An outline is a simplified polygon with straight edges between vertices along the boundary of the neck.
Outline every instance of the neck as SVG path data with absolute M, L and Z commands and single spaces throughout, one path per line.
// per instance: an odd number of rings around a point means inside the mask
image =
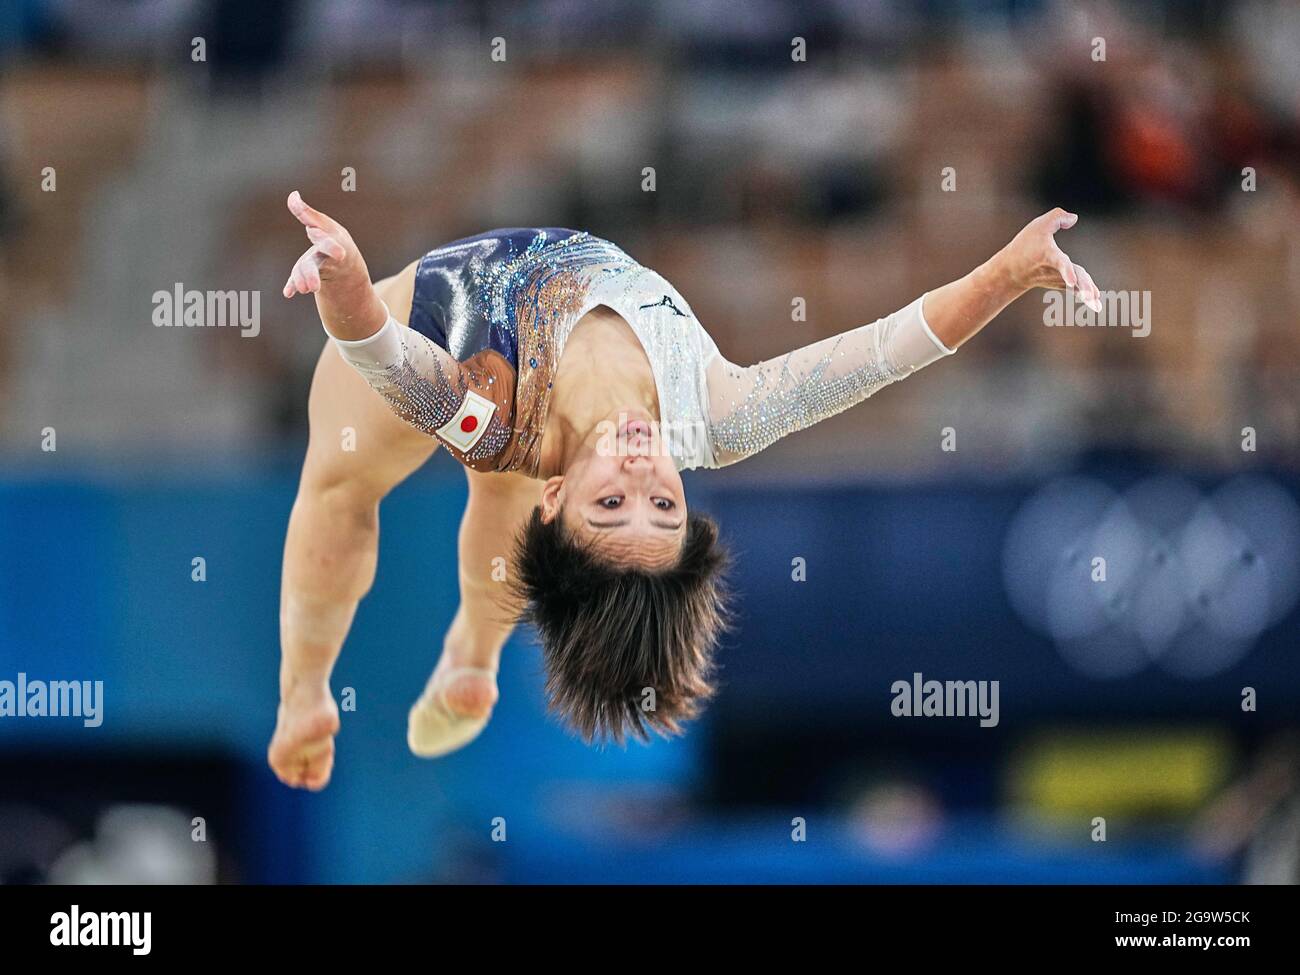
M 621 422 L 628 419 L 643 419 L 657 423 L 659 418 L 657 396 L 652 386 L 648 393 L 638 384 L 606 384 L 594 379 L 586 386 L 587 396 L 560 396 L 561 388 L 557 385 L 550 405 L 540 459 L 538 476 L 544 478 L 562 474 L 582 452 L 593 450 L 602 436 L 608 436 L 611 423 L 615 430 Z
M 659 422 L 658 394 L 652 369 L 639 342 L 623 319 L 610 309 L 599 306 L 588 313 L 571 334 L 554 381 L 539 460 L 538 477 L 545 478 L 562 474 L 582 451 L 593 449 L 600 436 L 600 425 L 607 420 L 617 424 L 623 414 Z

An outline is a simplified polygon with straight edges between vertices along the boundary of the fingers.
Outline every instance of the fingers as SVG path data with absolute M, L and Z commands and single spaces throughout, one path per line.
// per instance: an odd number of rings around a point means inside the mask
M 305 293 L 300 287 L 298 276 L 299 264 L 303 258 L 296 262 L 291 270 L 289 277 L 282 289 L 282 294 L 287 298 L 291 297 L 296 294 Z
M 1078 294 L 1088 308 L 1099 314 L 1102 310 L 1100 291 L 1087 271 L 1080 265 L 1074 264 L 1052 239 L 1049 243 L 1049 254 L 1048 263 L 1056 270 L 1065 286 Z M 1076 225 L 1079 219 L 1078 215 L 1058 207 L 1045 214 L 1040 219 L 1046 220 L 1049 234 L 1054 235 L 1057 231 L 1071 228 Z
M 1066 286 L 1072 288 L 1077 287 L 1077 276 L 1075 272 L 1075 266 L 1064 252 L 1063 252 L 1053 243 L 1050 248 L 1048 262 L 1057 272 Z
M 296 262 L 286 283 L 282 290 L 282 294 L 287 298 L 291 298 L 296 294 L 316 293 L 322 284 L 319 272 L 319 250 L 317 245 L 313 245 Z
M 298 192 L 294 191 L 288 199 L 289 208 L 304 225 L 306 234 L 312 245 L 297 261 L 281 292 L 286 298 L 318 291 L 321 285 L 320 267 L 323 260 L 343 261 L 347 255 L 346 247 L 339 239 L 342 233 L 341 227 L 330 218 L 305 204 Z
M 1069 229 L 1078 222 L 1078 215 L 1057 207 L 1042 216 L 1048 220 L 1048 232 L 1053 234 L 1060 230 Z
M 341 243 L 324 231 L 314 227 L 306 227 L 307 236 L 325 256 L 335 260 L 342 261 L 346 255 L 346 250 Z
M 337 222 L 323 213 L 307 205 L 300 195 L 299 191 L 295 190 L 288 196 L 287 205 L 291 213 L 306 227 L 320 229 L 330 233 L 336 232 L 339 228 Z
M 319 290 L 321 283 L 318 266 L 314 261 L 309 259 L 299 265 L 299 276 L 302 282 L 305 283 L 306 291 L 314 293 Z
M 1054 265 L 1066 287 L 1078 295 L 1089 309 L 1097 313 L 1102 312 L 1102 305 L 1100 291 L 1087 271 L 1080 265 L 1071 262 L 1067 256 L 1058 251 Z
M 1073 265 L 1076 279 L 1075 290 L 1084 301 L 1088 308 L 1097 313 L 1102 312 L 1102 305 L 1100 291 L 1087 271 L 1081 265 Z

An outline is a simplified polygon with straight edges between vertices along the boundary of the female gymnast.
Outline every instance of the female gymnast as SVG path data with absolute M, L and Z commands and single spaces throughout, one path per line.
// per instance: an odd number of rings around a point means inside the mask
M 484 729 L 496 700 L 499 653 L 518 619 L 533 623 L 542 645 L 548 706 L 586 740 L 676 733 L 713 693 L 713 647 L 726 621 L 722 554 L 713 522 L 688 509 L 679 470 L 735 464 L 790 434 L 855 405 L 879 389 L 954 351 L 1028 288 L 1070 289 L 1095 310 L 1101 297 L 1089 274 L 1060 251 L 1053 236 L 1078 218 L 1058 208 L 1035 219 L 985 264 L 884 318 L 747 368 L 726 360 L 673 285 L 606 240 L 560 228 L 496 230 L 440 247 L 375 285 L 348 230 L 292 193 L 287 203 L 311 242 L 282 289 L 285 296 L 313 293 L 328 338 L 310 387 L 310 441 L 288 529 L 282 577 L 280 703 L 268 759 L 279 779 L 290 786 L 321 790 L 331 775 L 339 716 L 328 681 L 357 607 L 376 572 L 379 501 L 442 445 L 465 467 L 470 489 L 459 533 L 459 606 L 428 684 L 410 711 L 407 744 L 419 756 L 434 757 L 464 746 Z

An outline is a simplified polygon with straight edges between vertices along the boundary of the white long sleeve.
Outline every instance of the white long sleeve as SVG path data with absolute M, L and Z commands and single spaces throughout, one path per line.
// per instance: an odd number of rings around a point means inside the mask
M 875 322 L 797 349 L 783 356 L 741 368 L 718 356 L 710 363 L 707 372 L 710 434 L 716 466 L 724 466 L 756 454 L 781 438 L 855 406 L 880 389 L 953 352 L 938 340 L 923 316 L 923 296 L 902 309 Z

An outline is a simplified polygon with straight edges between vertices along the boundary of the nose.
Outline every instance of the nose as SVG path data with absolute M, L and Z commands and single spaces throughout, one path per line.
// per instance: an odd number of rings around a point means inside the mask
M 635 485 L 645 490 L 654 479 L 654 461 L 640 454 L 631 454 L 623 458 L 623 476 L 628 478 L 629 485 Z

